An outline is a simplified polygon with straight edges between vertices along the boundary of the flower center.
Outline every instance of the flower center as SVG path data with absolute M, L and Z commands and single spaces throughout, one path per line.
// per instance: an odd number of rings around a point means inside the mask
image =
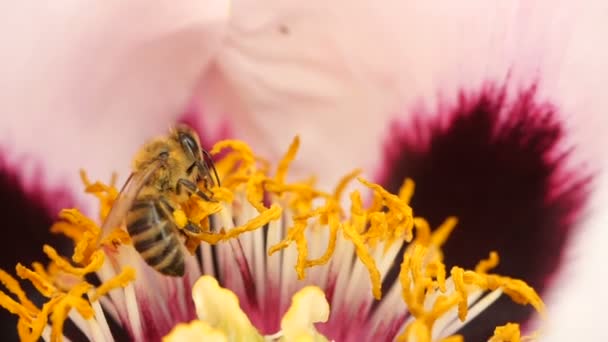
M 248 289 L 247 298 L 254 301 L 257 286 L 246 256 L 237 238 L 243 234 L 266 228 L 270 224 L 287 216 L 291 225 L 278 242 L 268 248 L 269 257 L 294 245 L 298 254 L 294 266 L 299 279 L 306 278 L 306 269 L 327 264 L 335 254 L 339 236 L 352 245 L 355 255 L 368 272 L 373 298 L 382 299 L 382 275 L 377 256 L 384 254 L 396 244 L 409 243 L 404 254 L 399 277 L 402 289 L 402 297 L 412 317 L 399 338 L 405 340 L 430 341 L 437 321 L 445 318 L 447 313 L 457 309 L 459 319 L 464 321 L 471 306 L 484 292 L 494 291 L 496 297 L 502 292 L 521 304 L 530 304 L 539 311 L 543 311 L 543 303 L 535 292 L 522 281 L 487 273 L 498 263 L 498 254 L 492 253 L 473 270 L 452 267 L 448 280 L 441 247 L 456 224 L 456 218 L 449 218 L 433 232 L 425 220 L 415 216 L 409 203 L 414 191 L 414 181 L 406 180 L 396 195 L 359 176 L 360 172 L 355 170 L 343 178 L 332 193 L 318 189 L 312 180 L 289 182 L 287 177 L 291 161 L 295 158 L 299 145 L 297 136 L 271 176 L 269 163 L 254 154 L 248 145 L 240 141 L 228 140 L 218 142 L 210 152 L 215 155 L 222 152 L 224 157 L 215 164 L 223 185 L 212 188 L 213 200 L 208 202 L 194 195 L 173 212 L 173 218 L 185 239 L 184 245 L 191 254 L 202 244 L 215 245 L 226 242 L 230 244 Z M 18 264 L 16 270 L 19 277 L 32 283 L 48 300 L 40 309 L 28 300 L 17 281 L 4 271 L 0 272 L 0 279 L 13 297 L 0 291 L 0 306 L 19 316 L 18 331 L 22 340 L 36 340 L 49 332 L 52 340 L 60 340 L 64 323 L 73 308 L 89 325 L 93 333 L 105 329 L 101 299 L 115 289 L 124 288 L 126 292 L 133 291 L 132 281 L 139 276 L 134 265 L 124 264 L 113 277 L 103 277 L 105 281 L 96 286 L 87 280 L 87 275 L 104 273 L 104 269 L 120 263 L 118 256 L 125 247 L 130 248 L 131 239 L 122 227 L 103 237 L 99 225 L 75 209 L 65 209 L 60 214 L 60 221 L 51 227 L 51 232 L 64 234 L 74 241 L 74 252 L 70 259 L 61 256 L 50 246 L 46 245 L 43 250 L 51 261 L 46 268 L 35 262 L 31 268 Z M 119 194 L 113 181 L 108 186 L 100 182 L 91 183 L 82 172 L 85 191 L 96 196 L 101 202 L 100 219 L 105 218 Z M 196 326 L 212 334 L 231 328 L 226 325 L 233 318 L 227 311 L 238 313 L 238 301 L 213 320 Z M 326 249 L 320 256 L 310 257 L 311 242 L 307 238 L 313 229 L 326 229 L 329 237 Z M 307 314 L 298 314 L 302 305 L 297 305 L 286 313 L 284 335 L 313 323 L 298 324 L 297 318 Z M 250 205 L 255 211 L 251 218 L 239 225 L 231 225 L 235 209 Z M 341 198 L 347 183 L 356 179 L 362 187 L 350 194 L 350 210 L 343 208 Z M 184 229 L 189 222 L 199 225 L 202 231 L 195 233 Z M 362 190 L 371 196 L 371 204 L 363 205 Z M 218 220 L 220 229 L 211 229 L 211 219 Z M 313 295 L 306 297 L 317 300 L 320 289 L 316 288 Z

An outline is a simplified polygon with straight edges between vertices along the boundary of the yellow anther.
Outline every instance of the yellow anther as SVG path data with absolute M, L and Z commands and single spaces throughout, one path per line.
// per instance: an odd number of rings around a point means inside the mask
M 100 269 L 103 263 L 104 259 L 104 254 L 102 250 L 98 250 L 93 253 L 91 257 L 90 263 L 84 267 L 75 267 L 70 264 L 67 260 L 58 255 L 57 251 L 49 245 L 45 245 L 43 248 L 44 253 L 54 262 L 56 263 L 58 267 L 68 273 L 80 276 L 84 276 L 88 273 L 94 272 Z
M 27 297 L 24 290 L 22 289 L 17 280 L 5 271 L 0 269 L 0 281 L 7 289 L 10 293 L 14 294 L 22 305 L 29 310 L 35 311 L 37 308 Z
M 2 291 L 0 291 L 0 305 L 8 311 L 19 316 L 20 318 L 24 319 L 31 320 L 31 315 L 33 314 L 32 310 L 28 310 L 25 306 L 19 303 L 9 296 Z
M 234 238 L 243 233 L 257 229 L 263 227 L 271 221 L 278 220 L 281 216 L 282 212 L 282 208 L 277 204 L 273 204 L 271 207 L 263 212 L 258 216 L 253 218 L 243 225 L 236 227 L 232 229 L 226 233 L 226 239 Z
M 61 233 L 72 239 L 76 242 L 82 238 L 82 234 L 87 231 L 94 235 L 100 234 L 100 229 L 98 225 L 90 219 L 82 214 L 78 209 L 62 209 L 59 214 L 59 221 L 51 227 L 51 232 L 56 233 Z
M 57 288 L 50 282 L 41 275 L 28 268 L 24 266 L 19 263 L 16 267 L 16 272 L 19 277 L 25 280 L 29 280 L 43 296 L 51 298 L 57 292 Z
M 76 244 L 72 260 L 77 263 L 87 262 L 90 255 L 97 247 L 96 244 L 97 240 L 97 236 L 88 231 L 85 231 L 80 240 Z
M 334 193 L 333 195 L 338 202 L 341 198 L 348 184 L 358 177 L 362 172 L 362 170 L 360 169 L 355 169 L 348 174 L 342 177 L 339 182 L 337 186 L 335 188 Z
M 343 226 L 343 230 L 345 237 L 353 243 L 355 247 L 355 251 L 357 256 L 367 269 L 369 273 L 370 280 L 372 285 L 372 291 L 374 298 L 379 299 L 381 298 L 381 276 L 373 258 L 369 252 L 359 233 L 350 224 L 346 223 Z
M 287 232 L 286 237 L 276 244 L 270 247 L 268 251 L 268 255 L 270 256 L 276 252 L 283 249 L 287 248 L 291 242 L 296 240 L 300 233 L 305 227 L 305 223 L 302 219 L 294 222 L 294 226 L 290 228 Z
M 433 246 L 440 247 L 446 242 L 449 236 L 456 226 L 459 220 L 455 217 L 449 217 L 431 234 L 431 243 Z
M 415 188 L 415 184 L 413 180 L 409 178 L 406 178 L 399 191 L 398 196 L 403 202 L 409 205 L 409 204 L 414 193 Z
M 458 304 L 458 316 L 461 321 L 464 321 L 468 312 L 467 294 L 466 287 L 463 277 L 464 275 L 464 270 L 459 267 L 453 267 L 451 271 L 451 275 L 457 292 L 460 296 Z
M 252 175 L 247 183 L 247 187 L 246 191 L 247 195 L 247 199 L 252 206 L 261 213 L 266 210 L 266 208 L 263 203 L 264 195 L 264 191 L 263 184 L 266 178 L 262 173 L 257 173 Z
M 415 242 L 423 245 L 428 246 L 431 240 L 431 232 L 429 223 L 423 218 L 419 217 L 414 217 L 414 226 L 416 229 L 416 238 Z
M 499 263 L 499 257 L 497 252 L 493 251 L 490 254 L 488 259 L 486 259 L 479 261 L 475 268 L 475 272 L 477 273 L 484 274 L 488 272 L 490 270 L 496 267 Z
M 235 140 L 224 140 L 215 144 L 210 152 L 213 156 L 219 153 L 223 150 L 229 148 L 233 150 L 233 153 L 238 153 L 240 161 L 244 164 L 240 167 L 247 170 L 255 164 L 255 159 L 254 155 L 252 151 L 248 145 L 241 141 Z
M 293 140 L 289 147 L 288 151 L 286 153 L 280 161 L 277 168 L 275 179 L 277 183 L 281 184 L 285 182 L 288 170 L 291 163 L 294 160 L 300 145 L 300 140 L 297 135 Z
M 509 323 L 505 325 L 497 327 L 494 331 L 494 335 L 489 339 L 489 342 L 521 342 L 521 334 L 519 325 L 514 323 Z
M 115 186 L 117 179 L 117 175 L 113 172 L 109 186 L 99 182 L 92 183 L 88 178 L 84 170 L 80 170 L 80 175 L 81 179 L 85 186 L 85 192 L 90 193 L 96 196 L 99 200 L 101 205 L 100 210 L 100 219 L 103 221 L 108 214 L 114 202 L 118 196 L 118 191 Z
M 51 314 L 52 329 L 51 330 L 51 341 L 60 341 L 61 339 L 64 323 L 68 316 L 68 315 L 72 308 L 75 308 L 83 318 L 88 319 L 93 316 L 94 312 L 89 302 L 81 297 L 90 289 L 90 284 L 82 283 L 77 285 L 66 294 L 62 295 L 54 307 Z
M 130 244 L 132 243 L 128 232 L 121 228 L 116 228 L 111 232 L 101 241 L 101 245 L 106 246 L 114 246 Z
M 483 289 L 492 291 L 501 288 L 505 294 L 509 296 L 516 303 L 524 305 L 531 304 L 543 317 L 545 314 L 545 310 L 544 303 L 534 289 L 532 288 L 523 281 L 507 277 L 489 274 L 479 274 L 472 271 L 466 271 L 463 275 L 464 282 L 468 284 L 473 284 Z
M 298 253 L 297 262 L 295 269 L 299 279 L 305 279 L 305 269 L 307 265 L 308 250 L 307 243 L 305 236 L 304 229 L 306 226 L 306 222 L 302 222 L 302 228 L 297 231 L 294 237 Z
M 101 297 L 105 295 L 112 290 L 121 287 L 126 287 L 130 282 L 135 280 L 135 270 L 131 267 L 125 267 L 121 273 L 110 279 L 105 282 L 98 287 L 90 299 L 92 302 L 97 300 Z
M 42 307 L 42 309 L 38 312 L 30 324 L 26 319 L 20 319 L 18 325 L 18 331 L 21 341 L 38 341 L 41 334 L 43 330 L 47 325 L 49 316 L 56 305 L 62 298 L 62 296 L 57 296 L 59 297 L 52 298 L 46 303 Z
M 412 240 L 413 236 L 413 212 L 410 206 L 398 196 L 390 193 L 379 185 L 369 182 L 358 176 L 358 180 L 377 194 L 382 197 L 383 200 L 388 209 L 387 214 L 387 222 L 391 227 L 392 233 L 395 238 L 402 238 L 408 242 Z
M 312 267 L 325 264 L 329 261 L 335 250 L 337 240 L 337 236 L 340 225 L 339 218 L 337 214 L 329 214 L 328 217 L 328 224 L 330 228 L 329 236 L 329 240 L 327 249 L 324 254 L 320 257 L 316 259 L 309 260 L 306 265 L 306 267 Z

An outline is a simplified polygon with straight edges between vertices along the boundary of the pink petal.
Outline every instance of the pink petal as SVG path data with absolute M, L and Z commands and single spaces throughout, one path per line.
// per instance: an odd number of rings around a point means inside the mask
M 92 177 L 107 179 L 112 171 L 119 171 L 124 180 L 129 169 L 130 160 L 137 147 L 150 135 L 163 132 L 186 106 L 197 80 L 209 61 L 220 38 L 228 12 L 228 0 L 178 2 L 130 1 L 69 2 L 46 4 L 31 1 L 3 3 L 0 18 L 4 25 L 0 38 L 4 42 L 0 86 L 0 143 L 13 152 L 13 159 L 31 155 L 41 162 L 51 184 L 63 181 L 81 191 L 77 170 L 82 167 L 92 172 Z

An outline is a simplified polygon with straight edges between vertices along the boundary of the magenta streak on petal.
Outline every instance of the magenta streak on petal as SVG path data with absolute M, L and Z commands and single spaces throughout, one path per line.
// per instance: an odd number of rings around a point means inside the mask
M 416 215 L 427 218 L 433 227 L 437 227 L 447 216 L 456 215 L 460 223 L 445 246 L 447 266 L 458 265 L 472 267 L 492 250 L 497 250 L 501 256 L 501 263 L 496 272 L 524 279 L 542 293 L 550 285 L 549 280 L 558 271 L 566 244 L 581 213 L 590 191 L 591 173 L 581 166 L 571 166 L 572 153 L 577 151 L 565 145 L 565 129 L 556 108 L 549 103 L 537 101 L 537 86 L 535 84 L 515 94 L 509 94 L 506 86 L 487 85 L 476 92 L 461 92 L 455 105 L 440 103 L 439 112 L 432 117 L 416 111 L 411 122 L 394 122 L 389 129 L 385 152 L 385 162 L 378 181 L 389 190 L 396 192 L 405 177 L 413 178 L 416 183 L 416 192 L 411 202 Z M 493 333 L 493 327 L 511 321 L 524 321 L 532 312 L 530 308 L 517 305 L 503 297 L 462 331 L 467 340 L 484 340 Z M 387 278 L 386 284 L 396 277 L 396 268 Z
M 227 139 L 233 136 L 230 122 L 224 119 L 217 128 L 210 128 L 208 124 L 205 121 L 205 114 L 203 110 L 198 107 L 192 106 L 178 119 L 178 122 L 186 124 L 192 127 L 199 135 L 203 148 L 210 150 L 215 142 L 225 139 Z
M 139 298 L 137 299 L 139 307 L 141 320 L 143 328 L 143 336 L 146 341 L 154 342 L 161 341 L 162 337 L 170 331 L 171 327 L 166 324 L 158 324 L 163 321 L 156 319 L 160 314 L 156 312 L 152 312 L 151 307 L 146 298 Z

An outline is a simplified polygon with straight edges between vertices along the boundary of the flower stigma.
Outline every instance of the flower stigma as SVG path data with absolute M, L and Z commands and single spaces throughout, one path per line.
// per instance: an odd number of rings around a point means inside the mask
M 103 236 L 99 223 L 74 209 L 63 209 L 50 232 L 66 235 L 75 243 L 71 257 L 62 256 L 48 244 L 42 248 L 50 261 L 28 265 L 16 264 L 16 277 L 31 283 L 47 301 L 40 306 L 30 300 L 16 278 L 0 269 L 0 279 L 6 290 L 0 292 L 0 306 L 18 316 L 17 331 L 22 341 L 64 340 L 64 324 L 69 318 L 90 340 L 101 341 L 114 340 L 106 316 L 112 316 L 136 341 L 147 340 L 146 322 L 154 313 L 137 309 L 152 301 L 165 299 L 145 286 L 159 278 L 160 288 L 178 299 L 175 303 L 162 303 L 161 316 L 172 318 L 171 309 L 184 313 L 177 320 L 154 332 L 165 341 L 184 341 L 194 339 L 214 341 L 327 341 L 329 334 L 320 332 L 314 324 L 327 322 L 340 292 L 346 297 L 346 288 L 331 288 L 332 281 L 304 286 L 310 269 L 328 267 L 333 259 L 355 257 L 369 281 L 369 295 L 383 307 L 398 301 L 405 305 L 404 320 L 397 338 L 401 341 L 461 341 L 463 337 L 453 334 L 503 294 L 522 305 L 532 305 L 542 316 L 545 306 L 536 292 L 523 281 L 489 272 L 499 263 L 498 253 L 492 252 L 472 270 L 456 267 L 446 271 L 441 248 L 457 224 L 457 218 L 449 217 L 434 231 L 424 218 L 416 217 L 409 203 L 414 193 L 414 182 L 407 178 L 397 194 L 390 193 L 381 186 L 361 177 L 361 170 L 355 170 L 346 175 L 331 192 L 318 189 L 313 179 L 288 182 L 290 164 L 296 156 L 301 141 L 296 137 L 273 172 L 270 163 L 255 154 L 246 143 L 236 140 L 224 140 L 217 143 L 209 153 L 224 156 L 215 163 L 222 185 L 200 190 L 212 192 L 214 202 L 193 195 L 172 213 L 183 239 L 185 250 L 195 256 L 201 250 L 208 251 L 201 263 L 212 263 L 214 256 L 218 262 L 218 273 L 224 266 L 222 253 L 211 254 L 208 246 L 230 245 L 229 253 L 242 279 L 243 292 L 229 288 L 204 267 L 190 266 L 183 282 L 156 274 L 136 255 L 130 237 L 122 226 Z M 291 248 L 295 252 L 292 266 L 298 279 L 287 280 L 295 285 L 290 306 L 281 312 L 282 318 L 276 325 L 279 331 L 268 334 L 254 325 L 248 316 L 252 307 L 263 307 L 259 300 L 273 274 L 271 267 L 265 267 L 265 274 L 254 273 L 262 259 L 283 258 Z M 109 184 L 91 181 L 81 172 L 86 191 L 100 201 L 100 223 L 106 218 L 119 194 L 115 175 Z M 392 259 L 386 256 L 395 254 L 406 245 L 398 279 L 400 292 L 382 294 L 383 279 Z M 496 329 L 490 341 L 523 341 L 518 324 L 509 323 Z M 269 236 L 266 248 L 246 248 L 240 240 L 258 231 Z M 361 188 L 350 192 L 350 208 L 343 204 L 347 185 L 356 181 Z M 279 297 L 278 302 L 290 297 L 285 292 L 268 290 L 267 296 Z M 189 221 L 202 228 L 196 233 L 184 229 Z M 320 232 L 327 238 L 322 246 L 312 237 Z M 287 227 L 281 235 L 273 227 L 280 222 Z M 371 200 L 367 206 L 363 199 L 369 195 Z M 349 299 L 341 304 L 348 307 Z

